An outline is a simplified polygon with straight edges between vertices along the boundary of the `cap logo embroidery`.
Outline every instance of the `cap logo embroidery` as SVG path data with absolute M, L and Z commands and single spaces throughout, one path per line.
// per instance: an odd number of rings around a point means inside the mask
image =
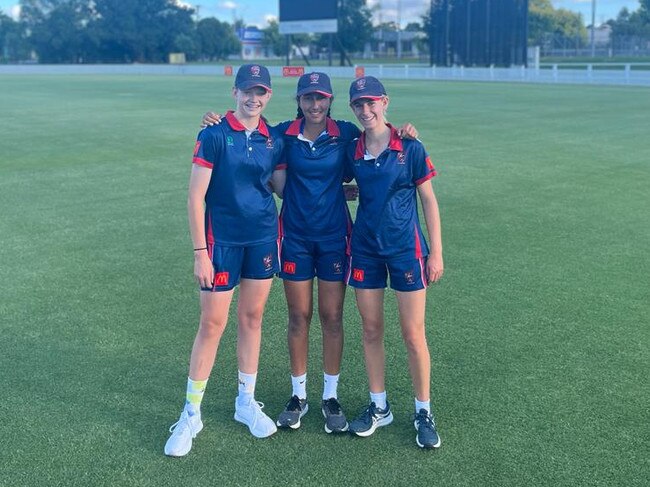
M 357 90 L 362 90 L 364 89 L 366 84 L 366 80 L 362 78 L 361 78 L 357 80 L 356 83 Z
M 311 84 L 317 84 L 319 79 L 319 74 L 317 73 L 312 73 L 310 76 Z
M 252 76 L 257 77 L 261 76 L 260 75 L 260 66 L 256 65 L 252 65 L 250 69 Z

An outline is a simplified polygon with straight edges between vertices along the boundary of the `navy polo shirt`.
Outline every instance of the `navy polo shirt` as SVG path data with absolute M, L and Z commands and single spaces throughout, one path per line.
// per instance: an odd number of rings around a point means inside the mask
M 327 118 L 326 129 L 312 144 L 298 137 L 303 131 L 304 119 L 300 118 L 293 121 L 283 122 L 276 127 L 284 136 L 285 150 L 283 160 L 286 164 L 286 182 L 283 194 L 283 203 L 280 215 L 280 231 L 283 236 L 312 241 L 323 241 L 346 236 L 350 233 L 351 220 L 342 187 L 344 176 L 347 145 L 361 133 L 354 124 L 344 121 L 337 121 Z
M 348 145 L 348 167 L 349 175 L 353 175 L 359 187 L 359 203 L 351 241 L 352 255 L 359 254 L 374 257 L 420 258 L 428 255 L 428 247 L 419 223 L 416 187 L 435 176 L 435 169 L 422 143 L 417 140 L 400 139 L 394 127 L 388 125 L 392 131 L 388 148 L 375 159 L 366 153 L 365 134 Z
M 226 115 L 224 123 L 207 127 L 199 133 L 194 152 L 193 163 L 212 169 L 211 179 L 205 197 L 206 208 L 205 217 L 206 240 L 209 245 L 214 244 L 226 246 L 247 246 L 271 242 L 277 240 L 278 234 L 277 210 L 274 198 L 268 185 L 273 171 L 280 160 L 283 146 L 282 140 L 261 118 L 257 129 L 247 136 L 245 128 L 230 111 Z

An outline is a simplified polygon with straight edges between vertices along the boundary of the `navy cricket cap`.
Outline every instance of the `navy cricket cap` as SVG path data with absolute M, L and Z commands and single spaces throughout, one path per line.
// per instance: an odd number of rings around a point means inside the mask
M 372 76 L 366 76 L 357 79 L 351 83 L 349 92 L 350 96 L 350 103 L 351 103 L 360 98 L 367 98 L 375 100 L 379 99 L 387 95 L 385 88 L 379 80 Z
M 271 86 L 271 80 L 269 72 L 267 68 L 258 64 L 245 64 L 238 69 L 235 81 L 235 88 L 242 90 L 247 90 L 258 86 L 263 88 L 270 92 L 272 91 Z
M 328 98 L 333 96 L 333 92 L 331 86 L 330 79 L 327 74 L 320 72 L 313 72 L 304 74 L 300 77 L 297 86 L 297 96 L 301 96 L 310 93 L 318 93 Z

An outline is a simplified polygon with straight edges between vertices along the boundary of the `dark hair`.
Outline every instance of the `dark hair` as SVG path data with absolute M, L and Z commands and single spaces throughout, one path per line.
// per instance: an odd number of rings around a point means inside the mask
M 300 96 L 296 96 L 297 108 L 297 112 L 296 119 L 303 118 L 304 118 L 304 114 L 301 108 L 300 107 Z M 331 104 L 330 102 L 330 107 L 328 108 L 327 117 L 331 119 Z M 333 101 L 333 97 L 330 97 L 330 100 Z

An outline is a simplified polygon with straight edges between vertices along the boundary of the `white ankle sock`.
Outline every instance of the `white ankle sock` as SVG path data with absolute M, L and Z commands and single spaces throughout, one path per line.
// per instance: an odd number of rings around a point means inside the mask
M 330 398 L 334 398 L 337 399 L 337 390 L 339 378 L 339 374 L 331 375 L 324 373 L 324 381 L 323 394 L 322 399 L 326 400 Z
M 424 401 L 419 401 L 416 397 L 415 400 L 415 412 L 418 413 L 421 409 L 425 409 L 429 414 L 430 412 L 430 400 Z
M 238 400 L 239 404 L 246 404 L 253 400 L 254 400 L 254 395 L 256 380 L 257 373 L 252 374 L 248 374 L 238 371 Z
M 292 388 L 292 395 L 296 396 L 300 399 L 306 399 L 307 396 L 306 391 L 306 387 L 307 375 L 306 373 L 299 376 L 291 376 Z
M 386 391 L 385 391 L 378 393 L 374 393 L 370 392 L 370 401 L 375 403 L 376 407 L 380 409 L 386 409 L 387 403 L 387 398 Z

